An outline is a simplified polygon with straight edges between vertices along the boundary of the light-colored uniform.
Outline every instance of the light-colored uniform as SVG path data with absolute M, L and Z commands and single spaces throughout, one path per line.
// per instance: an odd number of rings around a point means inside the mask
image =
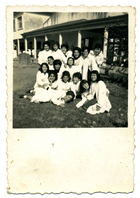
M 86 112 L 92 114 L 97 114 L 105 112 L 103 111 L 107 111 L 109 112 L 111 108 L 112 107 L 108 97 L 109 93 L 109 91 L 106 87 L 105 83 L 102 81 L 97 82 L 99 83 L 92 83 L 89 93 L 90 94 L 88 94 L 76 105 L 77 107 L 78 108 L 84 104 L 87 99 L 89 100 L 93 99 L 96 94 L 96 99 L 97 103 L 93 105 L 92 105 L 88 108 Z M 97 105 L 100 109 L 98 111 L 97 109 Z
M 95 57 L 93 55 L 89 54 L 86 58 L 83 58 L 82 73 L 82 79 L 87 80 L 88 80 L 88 69 L 91 71 L 95 70 L 99 72 L 99 68 L 95 60 Z
M 52 50 L 47 51 L 45 50 L 41 51 L 40 51 L 38 55 L 38 63 L 40 64 L 44 63 L 48 63 L 47 57 L 48 59 L 49 55 L 50 57 L 52 53 Z

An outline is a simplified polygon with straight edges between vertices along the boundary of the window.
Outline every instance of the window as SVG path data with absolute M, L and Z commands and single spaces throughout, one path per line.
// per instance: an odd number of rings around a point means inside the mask
M 109 33 L 108 47 L 107 64 L 112 64 L 117 66 L 121 66 L 128 67 L 128 27 L 120 27 L 122 28 L 116 27 L 111 27 Z
M 19 30 L 23 28 L 22 25 L 22 16 L 21 16 L 17 18 L 18 24 L 18 30 Z

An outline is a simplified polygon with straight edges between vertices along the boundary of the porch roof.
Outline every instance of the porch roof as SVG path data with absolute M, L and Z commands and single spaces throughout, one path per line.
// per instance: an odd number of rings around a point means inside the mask
M 84 19 L 73 21 L 63 23 L 49 26 L 37 29 L 27 32 L 23 33 L 22 36 L 25 37 L 39 36 L 49 34 L 56 33 L 71 32 L 81 30 L 95 29 L 102 28 L 106 28 L 110 26 L 121 25 L 128 25 L 128 15 L 122 15 L 118 16 L 111 17 L 96 19 L 88 20 Z

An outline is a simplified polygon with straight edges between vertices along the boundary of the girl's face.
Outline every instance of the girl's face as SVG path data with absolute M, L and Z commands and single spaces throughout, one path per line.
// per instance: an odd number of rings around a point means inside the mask
M 49 65 L 53 65 L 53 59 L 49 58 L 48 59 L 48 63 Z
M 84 89 L 87 90 L 89 89 L 89 84 L 88 83 L 84 83 L 83 86 Z
M 48 79 L 49 79 L 49 82 L 54 82 L 55 80 L 55 76 L 52 72 L 52 75 L 51 73 Z
M 73 59 L 70 58 L 68 61 L 68 65 L 71 66 L 73 65 Z
M 101 50 L 100 48 L 95 48 L 94 50 L 94 54 L 97 56 L 100 54 Z
M 66 95 L 65 97 L 65 101 L 66 103 L 72 100 L 72 96 L 70 95 Z
M 47 68 L 46 65 L 43 65 L 42 68 L 43 73 L 46 73 L 47 72 Z
M 93 82 L 97 80 L 97 75 L 95 74 L 91 74 L 91 79 Z
M 62 47 L 61 50 L 65 56 L 65 53 L 66 55 L 67 49 L 65 47 Z
M 76 84 L 79 82 L 79 78 L 75 77 L 73 77 L 73 83 Z
M 55 43 L 53 46 L 54 51 L 57 51 L 58 47 Z
M 49 47 L 46 43 L 44 46 L 44 50 L 49 51 Z
M 74 53 L 74 57 L 77 58 L 78 58 L 80 54 L 78 50 L 75 50 Z
M 84 59 L 85 58 L 88 56 L 88 50 L 86 48 L 83 52 Z
M 63 80 L 66 84 L 68 82 L 69 78 L 68 76 L 63 76 Z
M 55 70 L 59 70 L 61 66 L 58 64 L 55 65 Z

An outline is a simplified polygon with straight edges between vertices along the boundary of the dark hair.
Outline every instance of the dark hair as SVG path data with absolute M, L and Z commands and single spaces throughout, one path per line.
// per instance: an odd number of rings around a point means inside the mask
M 42 68 L 43 66 L 44 64 L 47 68 L 46 74 L 47 73 L 49 72 L 49 67 L 47 63 L 45 62 L 41 64 L 39 70 L 42 74 L 43 72 Z
M 97 77 L 96 81 L 93 81 L 95 82 L 99 82 L 101 80 L 100 75 L 97 70 L 94 70 L 90 72 L 90 80 L 89 78 L 90 82 L 93 82 L 91 79 L 91 75 L 94 74 L 98 75 L 97 76 Z
M 56 71 L 52 70 L 49 70 L 48 75 L 48 79 L 52 73 L 53 74 L 55 75 L 55 80 L 52 82 L 56 81 L 58 76 L 57 75 Z
M 65 47 L 67 50 L 67 52 L 69 48 L 68 44 L 63 44 L 62 43 L 61 48 Z
M 54 60 L 53 56 L 48 56 L 47 60 L 48 58 L 49 60 L 49 58 L 53 60 Z
M 71 95 L 72 97 L 72 99 L 71 100 L 66 103 L 68 103 L 72 101 L 73 101 L 73 100 L 75 96 L 74 92 L 72 91 L 68 91 L 67 90 L 66 95 Z
M 65 76 L 67 76 L 69 78 L 68 81 L 69 83 L 71 79 L 70 74 L 68 71 L 64 71 L 62 74 L 62 77 L 61 78 L 64 83 L 63 78 Z
M 81 48 L 77 47 L 74 47 L 72 51 L 73 52 L 72 56 L 73 54 L 74 59 L 78 59 L 81 55 Z M 79 53 L 79 57 L 77 58 L 75 58 L 74 53 L 74 52 L 76 49 Z
M 82 80 L 80 83 L 80 92 L 81 94 L 85 92 L 86 91 L 83 87 L 84 84 L 87 83 L 88 83 L 88 84 L 90 88 L 90 85 L 88 81 L 86 80 Z
M 82 53 L 83 52 L 86 50 L 87 50 L 89 54 L 90 51 L 90 48 L 88 46 L 84 46 L 82 49 Z
M 45 41 L 44 43 L 43 41 L 43 48 L 44 50 L 44 46 L 46 43 L 49 47 L 50 49 L 50 45 L 49 41 Z
M 67 66 L 68 64 L 69 59 L 72 59 L 73 61 L 73 66 L 74 64 L 74 58 L 73 57 L 69 57 L 67 60 Z
M 102 49 L 102 45 L 100 43 L 96 43 L 94 47 L 94 51 L 97 47 L 98 50 L 99 48 Z
M 55 71 L 56 70 L 55 65 L 58 65 L 56 64 L 60 65 L 61 68 L 62 62 L 58 59 L 57 59 L 53 61 L 53 66 Z M 58 69 L 57 72 L 59 72 Z M 60 70 L 60 69 L 59 68 L 59 70 Z
M 73 74 L 73 78 L 76 77 L 80 80 L 82 80 L 82 74 L 79 72 L 77 72 Z
M 59 42 L 55 41 L 54 41 L 52 45 L 52 50 L 54 50 L 53 47 L 55 45 L 57 45 L 59 50 L 60 47 Z

